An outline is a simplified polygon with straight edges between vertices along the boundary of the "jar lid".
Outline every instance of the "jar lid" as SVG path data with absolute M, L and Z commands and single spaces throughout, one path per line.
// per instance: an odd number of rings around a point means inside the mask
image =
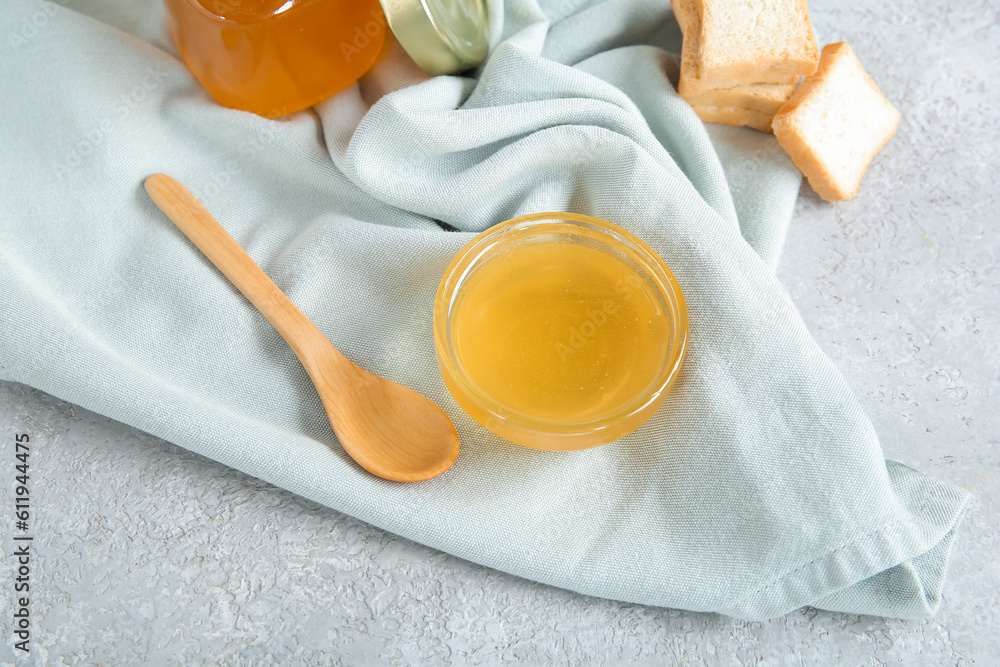
M 389 25 L 397 39 L 417 65 L 430 75 L 452 74 L 474 67 L 485 59 L 489 46 L 488 14 L 484 0 L 380 0 Z

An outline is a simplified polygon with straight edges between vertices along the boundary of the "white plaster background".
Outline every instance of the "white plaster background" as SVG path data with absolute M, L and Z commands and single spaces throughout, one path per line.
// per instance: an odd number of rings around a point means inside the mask
M 489 570 L 396 537 L 118 423 L 19 385 L 0 382 L 0 531 L 5 554 L 11 550 L 13 433 L 29 432 L 34 446 L 31 462 L 37 558 L 32 567 L 33 654 L 15 664 L 47 665 L 380 665 L 587 665 L 591 664 L 690 665 L 1000 665 L 1000 212 L 1000 7 L 992 0 L 839 4 L 829 0 L 813 0 L 812 15 L 821 42 L 847 40 L 904 116 L 898 135 L 877 159 L 855 202 L 824 204 L 804 185 L 778 273 L 819 343 L 855 389 L 880 434 L 886 455 L 976 493 L 956 543 L 939 615 L 930 621 L 906 621 L 802 610 L 770 622 L 750 623 L 713 615 L 638 606 L 585 597 Z M 0 568 L 1 665 L 15 663 L 9 641 L 10 565 Z

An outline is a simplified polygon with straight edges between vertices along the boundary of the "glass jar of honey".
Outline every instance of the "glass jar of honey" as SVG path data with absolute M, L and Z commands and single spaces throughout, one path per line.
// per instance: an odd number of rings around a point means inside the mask
M 688 324 L 686 305 L 679 285 L 660 256 L 639 238 L 619 227 L 593 217 L 568 213 L 543 213 L 516 218 L 489 229 L 470 241 L 452 261 L 440 283 L 434 306 L 434 336 L 437 359 L 445 384 L 459 405 L 483 427 L 517 444 L 548 450 L 575 450 L 606 444 L 636 430 L 656 412 L 676 378 L 687 346 Z
M 176 46 L 195 77 L 223 105 L 275 118 L 307 108 L 352 85 L 380 59 L 387 49 L 390 30 L 418 66 L 433 75 L 459 72 L 479 64 L 487 55 L 489 34 L 485 0 L 164 0 Z

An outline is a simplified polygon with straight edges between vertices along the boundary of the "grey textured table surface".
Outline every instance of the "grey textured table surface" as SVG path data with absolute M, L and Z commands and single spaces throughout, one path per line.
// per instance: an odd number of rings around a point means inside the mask
M 993 0 L 973 0 L 964 4 L 897 2 L 842 7 L 829 0 L 811 3 L 820 42 L 848 40 L 904 117 L 898 135 L 879 156 L 856 201 L 825 205 L 804 185 L 778 273 L 819 343 L 852 384 L 880 434 L 886 455 L 976 493 L 955 546 L 940 613 L 932 621 L 905 621 L 801 610 L 771 622 L 749 623 L 714 615 L 644 607 L 590 598 L 491 571 L 396 537 L 100 416 L 20 385 L 0 383 L 1 530 L 5 553 L 11 553 L 13 434 L 31 434 L 37 558 L 32 569 L 34 629 L 30 664 L 350 664 L 691 664 L 1000 665 L 1000 218 L 997 184 L 1000 178 L 1000 9 Z M 4 639 L 0 664 L 13 664 L 16 656 L 9 643 L 10 580 L 2 585 Z

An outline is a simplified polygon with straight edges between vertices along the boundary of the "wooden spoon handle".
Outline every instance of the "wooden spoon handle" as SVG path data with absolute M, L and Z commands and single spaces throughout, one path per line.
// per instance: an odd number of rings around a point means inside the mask
M 264 316 L 282 336 L 305 365 L 310 352 L 321 346 L 328 355 L 330 349 L 348 363 L 317 328 L 287 297 L 234 239 L 189 191 L 175 179 L 159 172 L 148 177 L 145 182 L 146 191 L 161 210 Z

